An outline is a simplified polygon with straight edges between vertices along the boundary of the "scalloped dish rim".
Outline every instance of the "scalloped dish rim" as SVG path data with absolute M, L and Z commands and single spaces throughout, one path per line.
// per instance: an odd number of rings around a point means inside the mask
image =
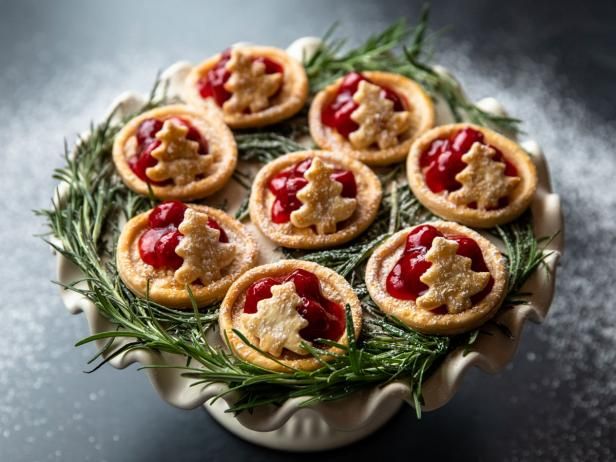
M 524 287 L 533 293 L 528 303 L 499 311 L 494 319 L 508 327 L 513 337 L 504 336 L 494 325 L 486 325 L 486 330 L 495 335 L 481 335 L 466 355 L 461 347 L 449 353 L 423 384 L 424 411 L 434 410 L 446 404 L 455 394 L 469 368 L 476 366 L 488 373 L 498 373 L 510 362 L 517 348 L 526 319 L 541 323 L 547 315 L 553 297 L 557 263 L 563 250 L 563 236 L 564 226 L 559 197 L 552 192 L 546 161 L 536 142 L 529 140 L 520 144 L 532 155 L 537 168 L 539 183 L 531 208 L 533 213 L 535 234 L 539 236 L 556 236 L 545 249 L 552 253 L 545 259 L 546 266 L 535 271 Z M 384 386 L 363 391 L 342 400 L 309 406 L 333 428 L 348 431 L 356 430 L 368 424 L 385 403 L 405 401 L 412 405 L 409 386 L 401 381 L 395 381 Z M 179 370 L 166 369 L 145 369 L 150 381 L 163 400 L 179 408 L 190 409 L 203 405 L 227 388 L 225 384 L 213 384 L 201 387 L 192 387 L 190 379 L 182 377 Z M 267 432 L 281 428 L 300 408 L 305 398 L 292 398 L 278 407 L 270 406 L 258 408 L 252 413 L 244 412 L 235 416 L 241 425 L 254 431 Z M 77 293 L 61 289 L 61 297 L 66 307 L 72 314 L 85 313 L 91 334 L 107 330 L 111 325 L 90 301 Z M 136 362 L 144 366 L 159 364 L 180 364 L 184 360 L 177 356 L 147 350 L 133 350 L 113 358 L 109 363 L 120 370 Z M 143 104 L 144 98 L 132 93 L 123 93 L 113 103 L 109 112 L 117 118 L 133 112 Z M 169 82 L 168 91 L 175 93 L 191 64 L 179 61 L 166 69 L 161 78 Z M 78 279 L 80 270 L 61 254 L 57 254 L 57 272 L 60 283 L 68 284 Z M 232 393 L 220 398 L 231 404 L 238 398 Z M 55 198 L 62 198 L 64 185 L 59 185 Z M 490 98 L 485 105 L 500 106 L 494 99 Z M 97 342 L 99 348 L 104 346 L 102 340 Z

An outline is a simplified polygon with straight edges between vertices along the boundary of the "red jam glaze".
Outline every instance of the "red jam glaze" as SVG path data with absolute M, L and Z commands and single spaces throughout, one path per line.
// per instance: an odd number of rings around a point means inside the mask
M 212 69 L 207 72 L 205 76 L 201 77 L 197 83 L 197 88 L 202 98 L 206 98 L 213 97 L 217 104 L 221 106 L 231 97 L 231 93 L 224 88 L 224 85 L 230 77 L 230 73 L 226 68 L 227 63 L 231 58 L 231 50 L 227 49 L 221 55 L 220 59 Z M 281 73 L 284 71 L 282 65 L 267 57 L 255 57 L 254 61 L 264 63 L 266 74 Z
M 454 177 L 467 166 L 462 160 L 462 156 L 467 153 L 475 142 L 484 143 L 484 135 L 479 131 L 466 127 L 452 134 L 449 139 L 436 139 L 431 144 L 420 156 L 420 165 L 424 170 L 425 182 L 432 192 L 437 193 L 444 191 L 451 192 L 458 189 L 462 186 Z M 514 165 L 507 160 L 499 149 L 491 146 L 496 152 L 493 159 L 505 163 L 505 176 L 517 176 L 517 170 Z M 507 206 L 507 198 L 502 198 L 498 207 Z
M 296 290 L 301 299 L 301 303 L 297 308 L 298 313 L 310 323 L 300 331 L 300 336 L 305 340 L 312 342 L 319 338 L 337 341 L 344 332 L 346 323 L 344 310 L 342 306 L 324 297 L 321 291 L 319 279 L 311 272 L 298 268 L 286 277 L 266 277 L 254 282 L 247 290 L 243 311 L 250 314 L 257 312 L 257 302 L 272 297 L 271 287 L 290 281 L 294 283 Z
M 270 181 L 268 185 L 268 189 L 276 198 L 272 206 L 271 216 L 274 223 L 280 224 L 289 222 L 291 212 L 300 208 L 302 204 L 297 197 L 297 192 L 309 183 L 304 177 L 305 172 L 310 168 L 312 161 L 312 157 L 292 166 L 286 168 L 274 176 Z M 357 187 L 354 174 L 350 170 L 336 169 L 331 178 L 341 183 L 343 188 L 341 193 L 342 197 L 353 198 L 357 196 Z
M 357 90 L 360 82 L 363 81 L 372 82 L 360 73 L 356 72 L 351 72 L 344 77 L 338 89 L 335 98 L 323 110 L 321 116 L 322 123 L 327 126 L 333 128 L 347 139 L 350 133 L 358 129 L 358 125 L 351 119 L 351 115 L 359 105 L 353 100 L 353 96 Z M 401 97 L 389 88 L 380 86 L 385 94 L 385 97 L 393 102 L 395 111 L 404 111 L 406 106 Z
M 164 182 L 157 182 L 150 179 L 146 173 L 147 168 L 155 166 L 158 162 L 150 153 L 160 145 L 160 141 L 155 136 L 162 128 L 165 120 L 172 120 L 188 128 L 186 138 L 199 143 L 199 154 L 204 155 L 208 154 L 209 150 L 207 140 L 201 136 L 200 132 L 187 120 L 179 117 L 170 117 L 166 119 L 160 119 L 150 118 L 142 121 L 137 130 L 136 135 L 137 145 L 136 154 L 127 160 L 131 169 L 141 180 L 154 185 L 161 186 L 171 184 L 171 180 Z
M 428 290 L 428 286 L 421 282 L 420 277 L 432 264 L 424 259 L 431 246 L 433 239 L 437 237 L 445 237 L 458 243 L 457 254 L 470 258 L 472 262 L 471 269 L 477 272 L 489 272 L 480 248 L 474 240 L 466 236 L 444 235 L 437 229 L 430 225 L 420 225 L 409 233 L 402 256 L 390 272 L 386 280 L 386 291 L 395 298 L 403 300 L 415 300 Z M 473 304 L 480 302 L 492 289 L 494 281 L 491 277 L 486 287 L 480 292 L 471 297 Z M 441 306 L 432 311 L 438 314 L 447 314 L 447 306 Z
M 180 201 L 164 201 L 151 211 L 148 218 L 149 229 L 139 238 L 139 251 L 141 260 L 157 269 L 177 269 L 182 265 L 183 259 L 174 252 L 183 235 L 177 230 L 184 217 L 187 206 Z M 208 217 L 208 226 L 220 231 L 219 242 L 229 243 L 227 234 L 214 219 Z

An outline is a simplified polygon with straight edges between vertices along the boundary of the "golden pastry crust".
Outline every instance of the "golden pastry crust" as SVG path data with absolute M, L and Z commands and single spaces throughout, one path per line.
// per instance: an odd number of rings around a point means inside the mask
M 285 276 L 297 269 L 304 269 L 316 275 L 320 282 L 322 292 L 325 297 L 343 306 L 349 304 L 352 314 L 355 337 L 359 336 L 362 320 L 362 311 L 360 301 L 350 285 L 344 278 L 332 270 L 319 265 L 315 263 L 298 260 L 285 260 L 257 267 L 245 273 L 231 286 L 221 305 L 219 317 L 219 324 L 221 333 L 227 340 L 234 354 L 246 361 L 267 369 L 287 372 L 291 369 L 297 369 L 307 371 L 317 369 L 323 365 L 315 358 L 311 356 L 304 356 L 285 350 L 277 362 L 266 357 L 245 343 L 234 333 L 233 328 L 242 332 L 242 326 L 239 319 L 243 309 L 246 291 L 253 282 L 266 277 L 276 277 Z M 336 341 L 343 345 L 348 345 L 348 337 L 346 332 Z M 334 347 L 324 348 L 334 354 L 344 353 L 341 349 Z M 322 360 L 329 359 L 323 356 Z
M 414 329 L 424 333 L 450 335 L 468 331 L 481 325 L 493 316 L 499 308 L 506 294 L 507 276 L 507 271 L 504 257 L 494 245 L 475 231 L 455 223 L 450 222 L 436 221 L 427 224 L 435 227 L 445 235 L 461 235 L 471 237 L 479 246 L 488 269 L 494 281 L 492 289 L 480 302 L 469 309 L 459 313 L 437 314 L 427 310 L 419 309 L 414 301 L 397 299 L 389 294 L 386 289 L 386 279 L 389 274 L 402 255 L 408 234 L 414 227 L 403 230 L 395 234 L 378 247 L 368 261 L 365 274 L 365 280 L 367 288 L 372 298 L 382 311 L 397 318 Z
M 349 141 L 334 129 L 323 124 L 321 118 L 322 110 L 334 99 L 342 80 L 342 78 L 327 87 L 316 95 L 310 107 L 309 118 L 310 133 L 317 145 L 323 149 L 342 152 L 360 160 L 370 166 L 380 166 L 387 165 L 402 161 L 406 157 L 411 146 L 415 139 L 427 130 L 434 126 L 435 118 L 434 105 L 429 95 L 415 82 L 401 75 L 376 71 L 361 73 L 375 84 L 389 88 L 405 98 L 407 109 L 410 113 L 412 121 L 411 127 L 401 136 L 401 142 L 395 146 L 384 149 L 355 149 Z
M 128 288 L 138 296 L 145 297 L 149 280 L 149 298 L 159 304 L 173 308 L 184 309 L 192 309 L 191 300 L 184 285 L 177 282 L 174 278 L 175 271 L 171 269 L 156 269 L 142 261 L 139 252 L 138 243 L 142 234 L 149 229 L 148 219 L 151 210 L 134 217 L 125 224 L 117 244 L 116 260 L 119 275 Z M 230 265 L 223 269 L 223 278 L 204 286 L 192 284 L 191 289 L 198 306 L 204 306 L 222 299 L 230 285 L 242 274 L 251 268 L 256 264 L 258 253 L 257 243 L 241 223 L 220 210 L 202 205 L 186 204 L 189 208 L 206 213 L 216 221 L 226 232 L 230 243 L 236 244 L 236 254 Z
M 149 118 L 163 119 L 176 116 L 187 120 L 197 129 L 208 144 L 209 150 L 208 156 L 212 156 L 213 160 L 203 178 L 181 185 L 151 186 L 152 191 L 156 198 L 163 200 L 187 200 L 203 198 L 213 194 L 222 188 L 232 176 L 237 163 L 237 148 L 233 135 L 224 122 L 220 109 L 214 104 L 209 102 L 199 109 L 195 109 L 185 105 L 170 105 L 147 111 L 129 121 L 116 136 L 113 145 L 113 160 L 118 173 L 127 187 L 139 194 L 148 195 L 148 184 L 139 178 L 131 169 L 128 163 L 129 158 L 135 154 L 136 148 L 136 133 L 141 122 Z
M 308 97 L 308 79 L 303 65 L 289 55 L 283 50 L 274 47 L 254 46 L 242 46 L 238 48 L 244 53 L 258 57 L 267 57 L 280 64 L 284 68 L 283 76 L 282 89 L 271 99 L 269 108 L 253 113 L 224 113 L 224 120 L 233 129 L 261 127 L 273 124 L 289 118 L 302 109 Z M 220 53 L 194 67 L 186 80 L 183 97 L 188 104 L 199 107 L 207 100 L 200 95 L 197 84 L 200 79 L 219 62 L 221 55 Z
M 347 156 L 327 151 L 314 151 L 310 150 L 287 154 L 265 165 L 256 175 L 252 187 L 249 205 L 251 220 L 268 238 L 283 247 L 302 249 L 317 249 L 331 247 L 345 243 L 362 233 L 374 220 L 380 205 L 382 194 L 382 188 L 379 180 L 372 170 L 360 162 Z M 349 219 L 343 222 L 343 226 L 340 230 L 330 234 L 316 234 L 312 228 L 298 228 L 289 223 L 275 224 L 271 219 L 271 210 L 275 197 L 268 189 L 268 184 L 272 177 L 285 168 L 312 157 L 318 157 L 322 160 L 337 167 L 354 172 L 357 188 L 357 207 Z
M 489 129 L 471 124 L 464 123 L 441 126 L 434 128 L 423 135 L 414 142 L 407 159 L 407 173 L 409 185 L 413 193 L 421 203 L 434 213 L 446 219 L 479 228 L 489 228 L 512 221 L 523 213 L 531 203 L 537 186 L 537 175 L 535 166 L 530 157 L 517 143 Z M 509 202 L 507 206 L 493 210 L 475 209 L 462 205 L 457 205 L 447 197 L 447 192 L 435 193 L 430 190 L 426 183 L 424 174 L 419 162 L 421 155 L 435 139 L 447 138 L 462 128 L 471 128 L 483 133 L 485 143 L 491 145 L 500 150 L 505 158 L 515 166 L 520 180 L 509 196 Z

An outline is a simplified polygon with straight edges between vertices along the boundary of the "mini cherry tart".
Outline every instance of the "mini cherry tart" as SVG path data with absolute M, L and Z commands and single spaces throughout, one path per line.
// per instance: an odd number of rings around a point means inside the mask
M 116 136 L 113 147 L 113 160 L 116 168 L 124 183 L 132 190 L 143 195 L 148 195 L 150 186 L 155 196 L 160 199 L 188 200 L 206 197 L 220 190 L 230 179 L 237 162 L 237 149 L 232 133 L 226 125 L 217 107 L 212 103 L 199 109 L 195 109 L 185 105 L 170 105 L 147 111 L 129 121 Z
M 523 213 L 531 203 L 537 186 L 537 172 L 531 157 L 517 143 L 489 129 L 464 123 L 440 126 L 428 131 L 413 143 L 407 161 L 407 172 L 409 184 L 414 194 L 423 205 L 439 216 L 470 226 L 481 228 L 489 228 L 512 221 Z
M 225 122 L 232 128 L 249 128 L 267 126 L 289 118 L 299 111 L 304 105 L 308 96 L 308 81 L 303 65 L 279 48 L 256 46 L 233 47 L 206 60 L 192 69 L 185 82 L 183 97 L 188 104 L 199 107 L 206 101 L 212 101 L 223 110 Z M 257 63 L 261 69 L 251 69 L 251 63 Z M 243 76 L 236 81 L 232 78 L 234 73 Z
M 201 205 L 187 204 L 177 201 L 165 201 L 151 210 L 138 215 L 127 222 L 122 231 L 118 242 L 116 258 L 119 275 L 128 288 L 138 296 L 145 297 L 147 292 L 151 300 L 169 307 L 183 309 L 193 308 L 186 288 L 189 283 L 195 299 L 200 307 L 222 299 L 232 282 L 256 263 L 258 252 L 255 240 L 241 223 L 220 210 Z M 193 254 L 191 246 L 202 247 L 206 239 L 210 240 L 206 243 L 212 250 L 205 254 Z M 195 261 L 197 268 L 205 258 L 209 262 L 201 273 L 192 266 Z M 208 265 L 213 268 L 219 262 L 216 273 L 208 272 Z M 202 219 L 190 223 L 189 218 Z M 187 226 L 193 226 L 188 233 Z
M 330 247 L 347 242 L 363 232 L 373 221 L 380 205 L 382 190 L 380 182 L 372 170 L 360 162 L 347 156 L 327 151 L 302 151 L 285 155 L 267 164 L 258 172 L 252 185 L 249 207 L 252 222 L 270 239 L 282 247 L 292 248 L 313 249 Z M 331 171 L 329 178 L 340 184 L 340 202 L 355 202 L 354 208 L 350 209 L 343 219 L 327 230 L 321 228 L 325 213 L 319 212 L 315 218 L 315 225 L 299 227 L 294 224 L 293 215 L 302 212 L 302 190 L 304 194 L 309 183 L 307 176 L 316 158 Z M 316 183 L 310 183 L 312 188 L 319 189 Z
M 407 156 L 410 146 L 416 138 L 434 125 L 435 113 L 431 98 L 417 83 L 401 75 L 383 72 L 372 71 L 360 73 L 354 72 L 348 74 L 318 93 L 313 100 L 309 114 L 309 124 L 312 137 L 321 148 L 345 153 L 371 166 L 381 166 L 399 162 Z M 370 102 L 369 94 L 363 95 L 362 82 L 380 87 L 380 96 L 394 110 L 386 121 L 374 117 L 375 113 L 383 114 L 388 111 L 378 108 L 379 100 Z M 368 131 L 375 124 L 385 124 L 388 129 Z M 363 116 L 358 109 L 363 106 L 365 110 Z M 387 130 L 391 130 L 390 137 L 385 137 Z M 379 93 L 375 88 L 375 96 Z
M 234 354 L 244 360 L 271 370 L 286 371 L 290 368 L 309 371 L 323 366 L 303 349 L 297 349 L 300 342 L 306 342 L 334 354 L 343 352 L 338 348 L 327 346 L 318 339 L 328 339 L 344 345 L 348 344 L 345 310 L 345 305 L 349 305 L 353 321 L 353 331 L 357 337 L 361 329 L 362 313 L 360 302 L 349 283 L 334 271 L 314 263 L 297 260 L 284 260 L 278 262 L 256 267 L 242 275 L 230 288 L 221 305 L 219 319 L 220 331 L 225 335 Z M 285 326 L 281 333 L 274 332 L 280 353 L 274 355 L 279 362 L 271 360 L 244 342 L 233 330 L 238 330 L 255 346 L 263 351 L 271 348 L 270 330 L 258 321 L 263 319 L 271 325 Z M 284 303 L 292 303 L 286 306 L 291 312 L 291 320 L 276 310 Z M 292 300 L 279 298 L 284 291 L 291 292 Z M 325 361 L 333 358 L 323 355 Z
M 506 291 L 507 273 L 504 257 L 494 245 L 475 231 L 453 222 L 435 221 L 398 232 L 376 248 L 368 262 L 365 275 L 366 285 L 371 297 L 383 312 L 396 317 L 414 329 L 424 333 L 450 335 L 472 330 L 484 323 L 494 315 L 503 301 Z M 466 276 L 464 284 L 475 284 L 474 289 L 467 285 L 461 286 L 451 278 L 458 276 L 462 270 L 458 269 L 455 275 L 447 274 L 451 264 L 446 260 L 431 260 L 430 251 L 436 243 L 450 246 L 453 259 L 468 265 L 464 271 Z M 451 300 L 452 306 L 438 302 L 427 309 L 423 301 L 436 293 L 447 300 Z M 468 304 L 462 309 L 454 309 L 453 302 L 463 300 Z M 426 277 L 429 270 L 439 275 L 429 281 Z M 442 264 L 443 268 L 433 266 Z

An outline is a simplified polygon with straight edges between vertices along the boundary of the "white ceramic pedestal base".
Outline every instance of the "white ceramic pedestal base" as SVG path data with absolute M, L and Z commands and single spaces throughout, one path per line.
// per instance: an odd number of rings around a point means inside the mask
M 182 409 L 192 409 L 205 403 L 206 410 L 225 428 L 239 437 L 255 444 L 275 449 L 300 452 L 317 451 L 342 447 L 364 438 L 384 425 L 410 397 L 411 390 L 407 381 L 395 381 L 344 400 L 316 405 L 313 409 L 299 408 L 302 398 L 291 399 L 278 408 L 273 406 L 237 418 L 226 412 L 227 404 L 222 398 L 210 407 L 210 399 L 229 391 L 223 383 L 194 388 L 191 379 L 183 376 L 181 368 L 146 368 L 149 379 L 164 400 Z M 529 140 L 521 144 L 531 155 L 537 167 L 539 184 L 532 206 L 535 236 L 555 236 L 544 250 L 550 253 L 545 262 L 532 276 L 521 290 L 532 294 L 527 302 L 498 313 L 495 319 L 509 329 L 514 336 L 505 336 L 494 326 L 483 326 L 491 335 L 479 336 L 470 354 L 464 354 L 461 348 L 451 353 L 422 385 L 424 412 L 440 408 L 453 397 L 467 370 L 476 366 L 491 374 L 500 371 L 511 361 L 520 340 L 522 329 L 528 318 L 540 322 L 547 316 L 554 291 L 556 266 L 564 245 L 563 234 L 564 227 L 559 197 L 552 192 L 546 161 L 537 143 Z M 74 314 L 85 312 L 91 333 L 96 334 L 115 329 L 92 303 L 78 292 L 62 289 L 62 298 L 69 311 Z M 146 366 L 181 366 L 187 362 L 184 357 L 147 350 L 131 350 L 113 358 L 109 363 L 119 369 L 134 363 Z M 169 98 L 180 96 L 186 77 L 193 67 L 190 63 L 180 62 L 168 68 L 161 76 Z M 83 272 L 58 252 L 58 279 L 64 287 L 87 288 Z M 116 123 L 141 108 L 146 100 L 143 96 L 126 93 L 117 98 L 110 111 Z M 239 184 L 230 181 L 226 188 L 210 198 L 211 205 L 230 200 L 228 211 L 237 210 L 245 192 Z M 319 39 L 301 38 L 290 47 L 289 52 L 298 59 L 309 56 L 319 45 Z M 277 260 L 281 257 L 272 251 L 277 247 L 255 231 L 255 239 L 260 241 L 262 264 Z M 502 106 L 491 97 L 477 103 L 484 111 L 505 116 Z M 452 119 L 443 101 L 437 101 L 437 124 L 450 123 Z M 67 188 L 66 183 L 60 183 L 54 200 L 62 201 Z M 118 348 L 130 342 L 130 338 L 115 339 Z M 108 340 L 100 338 L 97 342 L 98 348 L 104 348 Z M 275 429 L 268 432 L 259 432 L 248 428 Z M 438 67 L 438 73 L 447 72 Z
M 217 401 L 212 405 L 207 403 L 203 406 L 215 420 L 226 429 L 235 435 L 251 443 L 277 450 L 297 452 L 308 452 L 328 450 L 345 446 L 355 442 L 373 433 L 390 420 L 402 406 L 403 401 L 387 400 L 371 420 L 364 426 L 355 430 L 347 431 L 334 429 L 322 418 L 315 412 L 308 409 L 302 409 L 296 412 L 286 423 L 276 430 L 268 432 L 260 432 L 249 429 L 244 426 L 230 413 L 225 412 L 228 407 L 226 402 L 222 399 Z

